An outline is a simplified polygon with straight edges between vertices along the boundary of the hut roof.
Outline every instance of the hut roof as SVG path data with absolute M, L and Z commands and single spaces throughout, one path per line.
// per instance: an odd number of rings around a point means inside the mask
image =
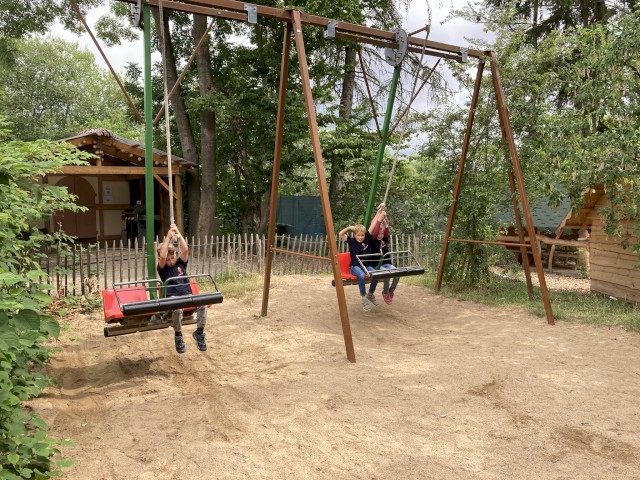
M 127 163 L 139 166 L 143 166 L 145 157 L 145 145 L 139 142 L 119 136 L 104 128 L 93 128 L 81 132 L 75 136 L 69 137 L 61 140 L 71 143 L 81 149 L 102 155 L 105 164 L 116 165 Z M 168 156 L 167 152 L 154 148 L 153 151 L 154 166 L 167 166 L 168 162 Z M 196 164 L 178 156 L 171 154 L 172 167 L 177 167 L 184 170 L 196 166 Z

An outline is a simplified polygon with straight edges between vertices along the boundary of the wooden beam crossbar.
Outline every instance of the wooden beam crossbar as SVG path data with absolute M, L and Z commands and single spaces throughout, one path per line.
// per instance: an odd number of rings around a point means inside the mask
M 331 261 L 331 258 L 314 255 L 301 252 L 297 252 L 291 250 L 272 247 L 270 250 L 275 253 L 279 253 L 313 259 Z
M 62 174 L 67 175 L 84 175 L 88 176 L 97 175 L 136 175 L 145 176 L 145 167 L 133 167 L 111 166 L 64 166 L 58 171 Z M 168 175 L 168 168 L 164 167 L 154 167 L 153 170 L 154 175 Z
M 502 246 L 525 247 L 530 247 L 529 243 L 504 242 L 496 241 L 467 239 L 453 238 L 449 238 L 448 241 L 451 242 L 467 243 L 482 244 L 497 245 Z
M 183 1 L 163 1 L 163 8 L 200 14 L 232 20 L 247 22 L 248 13 L 245 9 L 246 3 L 233 0 L 187 0 Z M 360 43 L 367 43 L 379 46 L 397 48 L 395 32 L 346 22 L 338 21 L 336 27 L 336 37 L 346 39 Z M 408 51 L 421 52 L 425 49 L 425 54 L 460 61 L 462 60 L 462 52 L 460 46 L 453 45 L 421 38 L 410 35 L 408 39 Z M 271 7 L 255 4 L 249 4 L 256 9 L 256 15 L 291 23 L 291 10 Z M 310 25 L 326 29 L 332 19 L 299 12 L 301 24 Z M 467 56 L 480 59 L 486 57 L 486 52 L 468 47 L 466 51 Z M 147 0 L 148 4 L 157 7 L 160 0 Z M 129 3 L 136 3 L 136 0 L 119 0 Z

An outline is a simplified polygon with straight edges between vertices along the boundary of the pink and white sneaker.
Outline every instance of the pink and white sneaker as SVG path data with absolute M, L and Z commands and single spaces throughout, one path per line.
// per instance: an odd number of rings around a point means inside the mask
M 383 299 L 387 305 L 392 303 L 392 294 L 390 293 L 386 293 L 382 292 Z

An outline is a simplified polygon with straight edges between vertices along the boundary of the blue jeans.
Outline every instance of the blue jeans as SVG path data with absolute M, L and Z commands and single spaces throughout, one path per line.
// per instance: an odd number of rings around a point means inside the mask
M 399 281 L 399 277 L 394 277 L 391 282 L 391 286 L 389 286 L 389 278 L 383 278 L 383 293 L 393 292 L 397 286 Z M 386 269 L 389 270 L 397 268 L 390 264 L 384 264 L 380 266 L 380 270 Z
M 351 274 L 357 277 L 360 293 L 361 297 L 366 295 L 366 285 L 365 280 L 366 276 L 365 273 L 360 266 L 351 265 L 350 270 Z M 377 284 L 377 280 L 372 280 L 370 287 L 370 293 L 374 293 Z M 374 271 L 375 269 L 370 266 L 366 266 L 368 271 Z

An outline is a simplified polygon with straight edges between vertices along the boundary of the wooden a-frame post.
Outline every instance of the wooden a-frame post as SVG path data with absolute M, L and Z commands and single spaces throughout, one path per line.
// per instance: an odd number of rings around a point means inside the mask
M 451 238 L 451 234 L 455 217 L 470 140 L 472 128 L 474 122 L 485 61 L 480 59 L 477 71 L 468 119 L 456 179 L 454 185 L 452 201 L 445 233 L 442 252 L 435 287 L 436 292 L 440 291 L 448 251 L 449 243 L 453 241 L 467 243 L 495 244 L 509 246 L 519 246 L 523 254 L 523 262 L 530 299 L 532 297 L 532 287 L 530 278 L 528 258 L 526 252 L 527 247 L 531 248 L 538 275 L 539 282 L 548 325 L 554 325 L 554 319 L 545 279 L 541 257 L 537 242 L 523 177 L 508 114 L 503 90 L 498 70 L 496 57 L 494 52 L 485 52 L 489 57 L 493 84 L 496 97 L 497 107 L 503 138 L 507 145 L 511 159 L 511 168 L 508 174 L 520 243 L 497 242 Z M 516 185 L 520 199 L 529 239 L 529 245 L 524 240 L 524 234 L 515 193 Z
M 276 134 L 276 141 L 270 203 L 270 215 L 265 278 L 263 289 L 262 316 L 267 315 L 269 288 L 273 254 L 275 247 L 275 229 L 279 174 L 284 118 L 285 99 L 290 47 L 290 39 L 292 24 L 295 38 L 305 103 L 307 113 L 314 159 L 318 181 L 319 190 L 329 247 L 330 257 L 334 279 L 347 357 L 350 362 L 356 362 L 345 295 L 338 258 L 338 251 L 333 222 L 325 173 L 314 104 L 312 94 L 300 17 L 300 12 L 296 10 L 291 10 L 292 23 L 286 23 L 279 93 Z

